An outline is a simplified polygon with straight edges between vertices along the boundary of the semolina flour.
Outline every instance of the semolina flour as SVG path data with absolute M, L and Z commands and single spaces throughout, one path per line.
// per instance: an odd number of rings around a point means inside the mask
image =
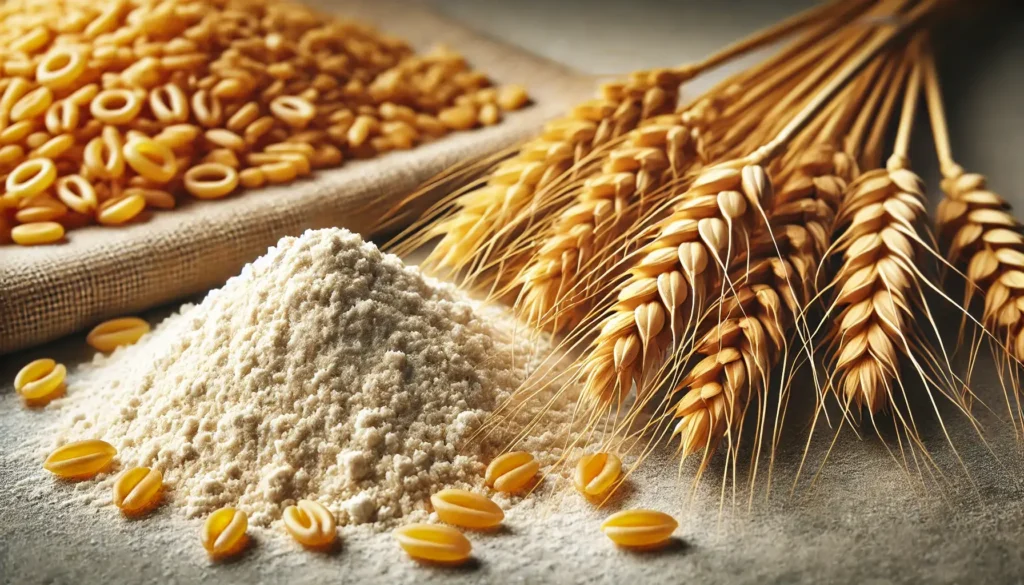
M 489 451 L 505 445 L 470 440 L 492 410 L 501 404 L 524 378 L 523 355 L 530 352 L 522 342 L 515 348 L 501 318 L 486 314 L 485 309 L 345 230 L 327 229 L 285 239 L 197 305 L 184 307 L 133 346 L 123 348 L 84 367 L 59 407 L 63 410 L 58 442 L 99 437 L 118 447 L 118 471 L 133 466 L 155 467 L 163 471 L 170 501 L 191 517 L 205 515 L 224 505 L 236 506 L 247 512 L 253 525 L 267 526 L 278 518 L 284 507 L 303 497 L 320 501 L 336 515 L 340 524 L 387 523 L 424 513 L 429 494 L 444 486 L 469 487 L 478 485 Z

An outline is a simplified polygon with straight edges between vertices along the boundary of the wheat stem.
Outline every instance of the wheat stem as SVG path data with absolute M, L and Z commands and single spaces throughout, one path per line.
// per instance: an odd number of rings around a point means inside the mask
M 926 100 L 933 133 L 934 142 L 940 164 L 940 170 L 944 177 L 950 178 L 963 171 L 954 160 L 940 84 L 936 68 L 933 49 L 929 46 L 925 52 L 923 62 L 926 92 Z
M 801 128 L 811 120 L 835 95 L 851 79 L 855 76 L 890 42 L 897 36 L 917 25 L 921 19 L 928 15 L 935 5 L 936 0 L 926 0 L 917 6 L 895 25 L 883 31 L 876 33 L 873 37 L 851 62 L 846 64 L 841 72 L 831 79 L 828 83 L 779 133 L 776 137 L 751 154 L 744 162 L 748 164 L 760 164 L 776 155 Z
M 869 4 L 864 0 L 832 0 L 834 1 L 809 8 L 730 45 L 696 63 L 682 65 L 674 70 L 685 79 L 713 68 L 786 37 L 797 31 L 817 22 L 833 18 L 837 13 L 842 14 L 852 5 Z

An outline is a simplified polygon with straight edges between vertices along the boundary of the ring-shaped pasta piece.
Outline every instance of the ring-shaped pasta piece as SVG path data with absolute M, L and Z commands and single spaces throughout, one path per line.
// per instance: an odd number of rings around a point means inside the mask
M 11 110 L 20 99 L 31 90 L 32 86 L 27 79 L 19 77 L 13 77 L 9 82 L 0 99 L 0 114 L 9 117 Z
M 47 131 L 54 135 L 62 134 L 72 132 L 77 129 L 80 119 L 80 109 L 78 105 L 69 99 L 66 99 L 53 103 L 47 111 L 44 120 Z
M 52 185 L 56 178 L 57 174 L 56 166 L 52 160 L 47 158 L 36 158 L 25 161 L 19 165 L 7 176 L 6 185 L 7 193 L 18 199 L 24 199 L 38 194 L 44 191 Z
M 177 161 L 171 148 L 164 144 L 150 138 L 142 137 L 134 137 L 125 144 L 123 151 L 124 157 L 127 162 L 138 174 L 151 181 L 162 184 L 171 181 L 177 171 Z
M 58 199 L 71 209 L 79 213 L 88 214 L 97 208 L 99 203 L 98 196 L 93 185 L 82 176 L 76 174 L 62 177 L 56 181 L 56 192 Z
M 239 181 L 238 173 L 235 169 L 220 163 L 205 163 L 193 167 L 184 174 L 184 185 L 187 191 L 197 198 L 204 199 L 214 199 L 229 195 L 237 186 Z
M 41 59 L 36 69 L 36 82 L 53 89 L 62 89 L 70 86 L 79 78 L 86 68 L 86 61 L 80 49 L 66 46 L 59 46 L 54 48 Z
M 174 150 L 180 149 L 191 145 L 200 134 L 201 130 L 196 126 L 189 124 L 176 124 L 164 128 L 154 139 Z
M 185 123 L 189 117 L 189 108 L 188 99 L 180 87 L 173 83 L 168 83 L 162 86 L 154 88 L 149 94 L 149 101 L 150 109 L 155 117 L 160 121 L 169 124 Z
M 222 120 L 223 114 L 223 109 L 219 98 L 203 88 L 192 95 L 192 111 L 197 121 L 203 126 L 208 128 L 218 126 Z
M 14 165 L 16 163 L 24 159 L 25 153 L 24 149 L 21 145 L 11 144 L 0 147 L 0 166 Z
M 70 95 L 67 100 L 79 106 L 83 106 L 90 103 L 98 94 L 100 90 L 99 84 L 91 83 L 80 88 Z
M 52 200 L 48 200 L 45 205 L 31 206 L 22 208 L 17 211 L 14 218 L 20 223 L 27 223 L 44 222 L 57 220 L 65 216 L 68 210 L 65 206 Z
M 277 118 L 283 121 L 291 127 L 300 129 L 305 128 L 316 115 L 316 108 L 306 100 L 298 96 L 285 96 L 279 96 L 273 99 L 270 104 L 270 111 Z
M 95 96 L 90 104 L 90 111 L 93 117 L 106 124 L 117 125 L 128 123 L 138 115 L 142 107 L 142 102 L 134 91 L 127 89 L 105 89 Z
M 34 126 L 34 120 L 23 120 L 9 125 L 0 132 L 0 144 L 6 145 L 20 142 L 32 133 Z
M 45 46 L 50 40 L 50 31 L 47 27 L 39 26 L 27 31 L 11 43 L 9 48 L 16 52 L 31 54 Z
M 102 135 L 94 138 L 88 142 L 83 153 L 83 164 L 92 173 L 101 178 L 110 179 L 120 178 L 124 173 L 125 159 L 122 151 L 123 141 L 120 132 L 112 126 L 105 126 L 102 131 Z

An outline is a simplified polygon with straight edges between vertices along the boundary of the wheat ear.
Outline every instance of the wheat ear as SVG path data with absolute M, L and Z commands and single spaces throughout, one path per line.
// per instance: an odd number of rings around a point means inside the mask
M 675 107 L 678 77 L 667 71 L 637 72 L 625 83 L 611 83 L 604 85 L 601 97 L 575 106 L 567 117 L 548 122 L 540 136 L 524 144 L 515 156 L 498 164 L 488 176 L 484 185 L 464 193 L 454 201 L 453 212 L 425 231 L 426 238 L 443 236 L 426 261 L 426 265 L 436 271 L 457 273 L 470 266 L 509 222 L 527 207 L 536 206 L 534 195 L 599 146 L 634 128 L 641 119 L 670 111 Z
M 580 296 L 594 296 L 593 291 L 585 295 L 580 291 L 592 291 L 597 288 L 577 280 L 587 272 L 604 278 L 612 268 L 612 254 L 621 238 L 657 200 L 653 195 L 673 180 L 679 180 L 692 160 L 690 133 L 677 114 L 656 119 L 631 132 L 624 143 L 609 153 L 599 173 L 584 182 L 573 204 L 559 214 L 557 219 L 545 233 L 542 244 L 517 279 L 522 288 L 518 305 L 528 323 L 558 331 L 579 322 L 585 306 Z
M 795 135 L 855 76 L 894 38 L 910 29 L 932 8 L 932 2 L 926 2 L 914 8 L 899 25 L 878 31 L 843 69 L 833 76 L 772 139 L 747 156 L 703 169 L 687 192 L 680 196 L 670 216 L 659 225 L 656 236 L 643 250 L 618 296 L 618 302 L 604 320 L 597 338 L 580 367 L 580 377 L 584 382 L 583 397 L 600 406 L 622 402 L 635 382 L 642 396 L 660 380 L 668 348 L 680 338 L 680 324 L 687 328 L 696 325 L 693 319 L 704 315 L 709 291 L 713 290 L 716 269 L 726 271 L 735 254 L 743 251 L 752 226 L 764 216 L 764 208 L 771 208 L 771 182 L 761 163 L 774 158 Z M 724 297 L 731 285 L 727 278 L 721 290 Z
M 683 336 L 681 329 L 706 310 L 706 300 L 718 280 L 717 273 L 729 264 L 733 254 L 746 244 L 746 237 L 755 218 L 754 208 L 771 199 L 771 182 L 760 165 L 733 166 L 725 165 L 708 168 L 698 176 L 668 217 L 660 225 L 657 235 L 642 251 L 617 299 L 581 369 L 585 382 L 584 395 L 603 404 L 621 401 L 635 382 L 640 390 L 647 389 L 655 379 L 669 347 Z
M 558 194 L 558 189 L 545 189 L 559 177 L 577 169 L 584 158 L 635 127 L 639 120 L 674 110 L 680 83 L 758 48 L 765 46 L 813 24 L 841 20 L 841 16 L 852 12 L 849 0 L 835 0 L 813 7 L 737 42 L 698 62 L 676 68 L 632 73 L 627 82 L 615 82 L 604 85 L 600 98 L 576 107 L 567 117 L 550 123 L 541 136 L 524 144 L 511 159 L 500 164 L 487 177 L 464 192 L 447 197 L 428 212 L 429 216 L 402 234 L 414 236 L 395 248 L 407 252 L 438 236 L 441 240 L 424 263 L 428 269 L 452 275 L 462 274 L 468 286 L 493 275 L 487 268 L 506 262 L 515 267 L 526 258 L 505 258 L 507 245 L 526 227 L 543 219 L 542 215 L 551 209 L 543 199 Z M 503 267 L 496 278 L 518 273 Z
M 607 282 L 617 276 L 617 258 L 628 253 L 621 245 L 639 233 L 651 217 L 657 217 L 665 211 L 662 200 L 684 184 L 683 179 L 699 165 L 708 162 L 712 144 L 717 152 L 729 152 L 736 144 L 729 140 L 713 140 L 708 132 L 726 107 L 734 109 L 745 104 L 745 112 L 750 118 L 760 119 L 758 113 L 768 110 L 772 101 L 764 99 L 767 94 L 785 84 L 792 72 L 760 74 L 767 65 L 763 64 L 725 80 L 695 100 L 680 113 L 644 121 L 639 128 L 631 132 L 604 156 L 600 169 L 595 172 L 581 164 L 573 168 L 586 178 L 561 186 L 572 202 L 558 213 L 556 220 L 536 234 L 539 247 L 513 283 L 522 288 L 517 304 L 526 321 L 538 327 L 558 331 L 575 326 L 589 313 L 593 299 L 603 298 L 607 287 L 592 286 L 595 277 Z M 832 23 L 827 22 L 810 31 L 781 54 L 769 59 L 767 63 L 784 63 L 783 55 L 791 55 L 793 49 L 825 35 Z M 760 86 L 744 92 L 747 80 L 760 77 Z
M 792 176 L 778 193 L 770 218 L 772 229 L 762 229 L 751 243 L 750 257 L 735 278 L 735 292 L 723 301 L 723 320 L 696 343 L 695 352 L 701 359 L 673 391 L 679 396 L 672 414 L 679 419 L 674 431 L 679 437 L 683 457 L 702 452 L 706 463 L 724 437 L 728 438 L 731 453 L 738 446 L 743 417 L 753 396 L 760 397 L 774 369 L 787 352 L 787 338 L 792 334 L 795 323 L 813 296 L 815 269 L 829 246 L 833 218 L 850 179 L 857 171 L 852 157 L 823 143 L 806 152 L 798 161 Z
M 918 254 L 919 229 L 925 213 L 923 181 L 909 169 L 903 156 L 892 156 L 885 168 L 866 172 L 851 185 L 837 222 L 844 229 L 835 250 L 844 258 L 831 285 L 837 290 L 834 305 L 840 311 L 830 335 L 837 389 L 845 405 L 860 408 L 866 406 L 874 415 L 886 404 L 898 371 L 900 354 L 908 351 L 907 341 L 911 336 L 908 327 L 913 321 L 912 300 L 920 289 L 914 265 Z

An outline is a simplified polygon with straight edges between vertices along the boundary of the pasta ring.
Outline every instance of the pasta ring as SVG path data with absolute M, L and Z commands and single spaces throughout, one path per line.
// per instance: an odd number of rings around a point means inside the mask
M 27 160 L 15 168 L 8 176 L 6 182 L 6 191 L 17 199 L 22 199 L 34 196 L 44 191 L 52 185 L 56 178 L 57 174 L 56 166 L 52 160 L 47 158 L 36 158 Z
M 66 206 L 79 213 L 88 214 L 95 210 L 98 205 L 98 197 L 95 189 L 92 184 L 80 175 L 69 175 L 56 180 L 56 195 Z
M 189 107 L 187 98 L 181 88 L 177 84 L 169 83 L 160 87 L 154 88 L 149 95 L 150 108 L 154 116 L 163 123 L 172 124 L 186 122 L 189 116 Z
M 123 176 L 125 160 L 122 150 L 122 141 L 120 133 L 117 129 L 111 126 L 103 127 L 102 135 L 94 138 L 88 142 L 83 153 L 83 162 L 85 167 L 97 176 L 108 179 L 115 179 Z
M 308 101 L 300 97 L 292 96 L 280 96 L 273 99 L 270 105 L 270 110 L 272 114 L 294 128 L 305 128 L 316 115 L 316 110 Z
M 41 59 L 36 69 L 36 81 L 45 86 L 55 89 L 65 88 L 73 84 L 86 69 L 86 61 L 81 52 L 73 47 L 56 47 Z
M 214 199 L 222 197 L 230 193 L 237 187 L 239 179 L 237 170 L 220 163 L 203 163 L 189 169 L 184 176 L 184 187 L 194 196 L 201 199 Z
M 94 117 L 104 123 L 114 125 L 126 124 L 135 118 L 139 113 L 142 107 L 142 103 L 137 94 L 129 89 L 106 89 L 95 96 L 90 105 L 90 111 Z
M 171 148 L 162 143 L 147 137 L 132 137 L 123 148 L 124 159 L 140 175 L 156 183 L 167 183 L 173 178 L 177 171 L 177 161 Z

